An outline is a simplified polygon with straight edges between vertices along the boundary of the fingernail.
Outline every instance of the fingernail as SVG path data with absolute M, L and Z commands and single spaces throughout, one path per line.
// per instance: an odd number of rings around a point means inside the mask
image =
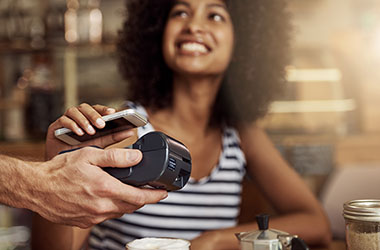
M 115 109 L 111 108 L 107 108 L 107 113 L 112 113 L 116 111 Z
M 99 118 L 96 120 L 96 124 L 101 127 L 104 127 L 105 125 L 105 123 L 103 119 Z
M 164 199 L 168 197 L 168 193 L 164 193 L 162 196 L 162 199 Z
M 134 150 L 130 151 L 128 153 L 128 160 L 132 161 L 134 162 L 135 160 L 136 162 L 139 157 L 139 152 L 138 152 Z
M 85 133 L 81 130 L 83 129 L 77 128 L 76 130 L 77 134 L 82 135 Z
M 92 134 L 96 133 L 95 132 L 94 128 L 90 125 L 87 126 L 87 131 Z

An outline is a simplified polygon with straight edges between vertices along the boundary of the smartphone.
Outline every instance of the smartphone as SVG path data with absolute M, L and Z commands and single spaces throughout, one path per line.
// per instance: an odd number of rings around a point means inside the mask
M 93 126 L 96 132 L 94 135 L 85 134 L 81 136 L 77 135 L 71 130 L 67 128 L 61 128 L 54 131 L 55 137 L 64 142 L 68 144 L 73 146 L 78 145 L 86 141 L 101 137 L 107 135 L 125 130 L 142 126 L 146 125 L 147 121 L 146 117 L 138 113 L 133 109 L 126 109 L 121 111 L 108 115 L 102 117 L 106 124 L 104 128 L 99 129 Z

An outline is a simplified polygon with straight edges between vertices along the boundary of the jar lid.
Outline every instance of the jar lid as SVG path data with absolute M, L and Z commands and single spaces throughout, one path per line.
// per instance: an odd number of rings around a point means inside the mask
M 376 222 L 380 222 L 380 200 L 372 199 L 367 199 L 365 200 L 354 200 L 344 203 L 343 208 L 344 208 L 343 213 L 344 218 L 349 219 L 363 221 Z

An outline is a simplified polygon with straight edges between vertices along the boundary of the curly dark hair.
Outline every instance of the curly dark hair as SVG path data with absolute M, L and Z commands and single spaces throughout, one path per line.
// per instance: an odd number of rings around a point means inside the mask
M 236 125 L 242 122 L 249 122 L 254 121 L 266 114 L 270 102 L 282 89 L 285 82 L 285 67 L 288 61 L 290 30 L 289 17 L 285 9 L 286 5 L 285 0 L 225 0 L 228 9 L 234 26 L 235 38 L 235 46 L 232 60 L 228 68 L 215 102 L 213 116 L 211 120 L 211 125 L 219 125 L 223 123 L 231 125 Z M 172 103 L 172 72 L 165 63 L 162 52 L 162 37 L 167 19 L 175 0 L 127 0 L 127 17 L 119 34 L 118 51 L 120 71 L 128 82 L 128 100 L 134 101 L 154 110 L 169 107 Z

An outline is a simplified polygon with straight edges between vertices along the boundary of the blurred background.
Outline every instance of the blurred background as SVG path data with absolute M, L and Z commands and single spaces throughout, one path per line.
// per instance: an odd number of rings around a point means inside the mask
M 342 229 L 341 203 L 344 199 L 365 198 L 380 198 L 371 185 L 365 190 L 360 190 L 354 183 L 362 178 L 367 184 L 376 174 L 364 175 L 369 171 L 376 171 L 380 165 L 380 4 L 378 0 L 288 0 L 293 25 L 292 62 L 287 68 L 287 87 L 284 95 L 273 103 L 268 114 L 259 124 L 265 128 L 284 157 L 302 176 L 327 209 L 331 221 L 338 220 L 333 229 L 335 239 L 343 238 Z M 35 160 L 43 160 L 44 150 L 44 138 L 48 125 L 62 114 L 66 108 L 83 102 L 96 103 L 117 107 L 124 101 L 126 83 L 118 73 L 115 54 L 115 43 L 123 18 L 124 0 L 0 0 L 0 152 L 19 157 Z M 0 249 L 29 249 L 30 231 L 30 212 L 19 209 L 12 209 L 0 204 Z M 241 221 L 252 220 L 256 211 L 272 211 L 259 192 L 244 194 Z M 254 184 L 247 180 L 245 184 L 245 190 L 255 189 Z M 343 190 L 349 190 L 345 184 L 352 188 L 350 194 L 342 194 Z M 339 179 L 346 174 L 352 179 Z M 358 171 L 353 175 L 344 171 Z

